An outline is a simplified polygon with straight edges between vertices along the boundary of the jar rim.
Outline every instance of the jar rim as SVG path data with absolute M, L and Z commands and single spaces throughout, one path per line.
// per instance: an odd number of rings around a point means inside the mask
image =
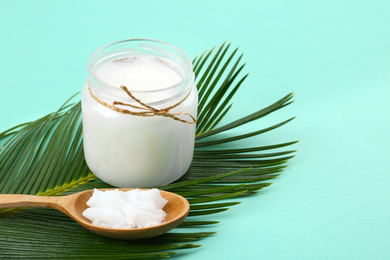
M 186 71 L 184 71 L 185 75 L 180 81 L 174 84 L 164 88 L 153 89 L 143 90 L 132 90 L 131 87 L 127 88 L 131 91 L 135 93 L 147 93 L 159 91 L 164 91 L 177 88 L 181 86 L 193 76 L 193 68 L 192 61 L 184 51 L 177 47 L 169 43 L 162 41 L 152 39 L 144 38 L 130 38 L 116 41 L 104 45 L 95 51 L 91 56 L 88 63 L 87 70 L 96 81 L 98 81 L 99 85 L 103 86 L 115 92 L 120 92 L 120 89 L 109 84 L 100 79 L 97 75 L 94 69 L 94 64 L 99 54 L 100 54 L 105 50 L 112 46 L 122 43 L 129 42 L 145 42 L 145 44 L 150 43 L 157 43 L 168 47 L 173 49 L 182 55 L 181 59 L 183 60 L 186 67 Z M 172 52 L 166 49 L 166 51 Z

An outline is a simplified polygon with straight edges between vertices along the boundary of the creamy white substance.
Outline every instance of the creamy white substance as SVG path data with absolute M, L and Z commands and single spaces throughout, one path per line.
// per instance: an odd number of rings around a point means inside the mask
M 89 207 L 83 212 L 83 216 L 91 220 L 92 224 L 104 227 L 113 228 L 121 228 L 125 229 L 130 228 L 139 228 L 155 226 L 163 223 L 167 213 L 163 209 L 168 201 L 162 198 L 158 189 L 144 190 L 135 189 L 125 192 L 117 190 L 100 191 L 94 188 L 93 196 L 88 200 L 87 204 Z
M 138 56 L 134 56 L 124 57 L 100 64 L 96 70 L 96 74 L 100 79 L 114 87 L 119 87 L 123 85 L 134 91 L 141 90 L 154 90 L 163 89 L 173 85 L 182 80 L 179 74 L 174 70 L 166 65 L 159 59 L 153 56 L 140 55 Z
M 82 103 L 84 150 L 86 161 L 92 172 L 102 180 L 116 187 L 149 187 L 167 184 L 181 177 L 188 169 L 192 161 L 195 135 L 195 124 L 188 124 L 160 116 L 146 117 L 122 114 L 107 108 L 97 102 L 89 95 L 88 86 L 102 100 L 110 104 L 118 97 L 109 98 L 111 93 L 102 95 L 88 77 L 83 90 Z M 139 104 L 132 101 L 119 87 L 124 84 L 129 90 L 135 90 L 133 94 L 147 104 L 151 104 L 153 100 L 160 99 L 164 100 L 165 96 L 172 97 L 169 101 L 158 105 L 159 109 L 172 105 L 180 101 L 191 90 L 190 96 L 179 106 L 171 110 L 171 112 L 186 112 L 196 117 L 197 109 L 197 91 L 195 85 L 191 82 L 190 89 L 178 96 L 174 92 L 178 90 L 165 89 L 182 80 L 181 74 L 159 58 L 153 56 L 124 54 L 113 58 L 104 60 L 96 65 L 95 72 L 99 79 L 118 89 L 122 97 L 126 98 L 125 102 L 139 106 Z M 136 109 L 122 106 L 122 107 L 136 112 Z M 142 90 L 147 92 L 136 94 L 137 90 Z M 163 91 L 153 91 L 159 89 Z

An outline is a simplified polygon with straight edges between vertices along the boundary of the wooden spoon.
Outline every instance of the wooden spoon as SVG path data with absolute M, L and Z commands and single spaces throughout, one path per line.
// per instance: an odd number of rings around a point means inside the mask
M 160 235 L 178 226 L 186 217 L 189 211 L 189 204 L 187 200 L 181 196 L 170 192 L 160 190 L 161 196 L 168 201 L 163 209 L 167 214 L 165 222 L 159 225 L 145 228 L 119 229 L 113 228 L 109 228 L 93 225 L 89 219 L 85 218 L 82 214 L 84 210 L 89 207 L 85 204 L 90 198 L 92 196 L 93 190 L 88 190 L 66 196 L 50 197 L 29 195 L 11 194 L 0 194 L 0 208 L 23 207 L 50 207 L 61 211 L 69 216 L 85 228 L 97 234 L 113 238 L 124 239 L 141 239 Z M 132 189 L 118 189 L 122 191 L 127 191 Z M 100 189 L 103 190 L 111 190 L 109 189 Z

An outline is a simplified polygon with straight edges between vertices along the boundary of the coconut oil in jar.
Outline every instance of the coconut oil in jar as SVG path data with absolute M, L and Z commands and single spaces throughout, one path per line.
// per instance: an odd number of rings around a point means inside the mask
M 144 39 L 130 39 L 116 42 L 106 45 L 99 49 L 91 56 L 88 66 L 88 76 L 82 92 L 82 105 L 84 148 L 86 162 L 91 171 L 100 179 L 114 186 L 121 187 L 149 187 L 167 184 L 179 178 L 188 170 L 193 157 L 195 134 L 195 121 L 197 110 L 197 93 L 191 61 L 185 53 L 176 47 L 164 42 Z M 131 96 L 121 87 L 125 86 Z

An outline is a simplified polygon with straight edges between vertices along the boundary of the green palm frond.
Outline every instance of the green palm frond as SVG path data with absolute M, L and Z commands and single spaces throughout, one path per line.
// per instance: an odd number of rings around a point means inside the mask
M 240 203 L 230 199 L 254 194 L 266 187 L 287 167 L 286 162 L 293 157 L 295 150 L 279 151 L 297 142 L 290 142 L 252 147 L 236 148 L 240 141 L 279 128 L 292 120 L 292 118 L 260 130 L 233 136 L 219 135 L 221 133 L 264 117 L 290 104 L 293 95 L 289 94 L 265 108 L 223 126 L 218 125 L 231 107 L 232 98 L 248 75 L 240 76 L 245 65 L 240 64 L 242 56 L 236 57 L 237 49 L 230 52 L 230 44 L 224 44 L 217 49 L 206 52 L 193 61 L 199 95 L 199 110 L 194 159 L 188 172 L 178 181 L 158 188 L 174 192 L 186 197 L 191 205 L 189 216 L 178 228 L 159 237 L 137 241 L 120 241 L 99 236 L 84 229 L 64 214 L 51 209 L 34 208 L 24 209 L 0 209 L 0 256 L 7 258 L 34 258 L 43 259 L 59 258 L 126 259 L 155 259 L 168 258 L 184 249 L 197 248 L 201 239 L 214 235 L 215 232 L 202 232 L 204 227 L 212 227 L 220 222 L 213 219 L 216 214 L 223 212 Z M 70 103 L 74 96 L 58 110 L 35 121 L 22 124 L 0 133 L 0 193 L 34 194 L 43 196 L 64 195 L 91 188 L 106 188 L 110 186 L 96 178 L 89 170 L 85 162 L 82 141 L 81 109 L 80 102 Z M 225 149 L 219 148 L 222 143 Z M 194 232 L 188 232 L 189 228 Z

